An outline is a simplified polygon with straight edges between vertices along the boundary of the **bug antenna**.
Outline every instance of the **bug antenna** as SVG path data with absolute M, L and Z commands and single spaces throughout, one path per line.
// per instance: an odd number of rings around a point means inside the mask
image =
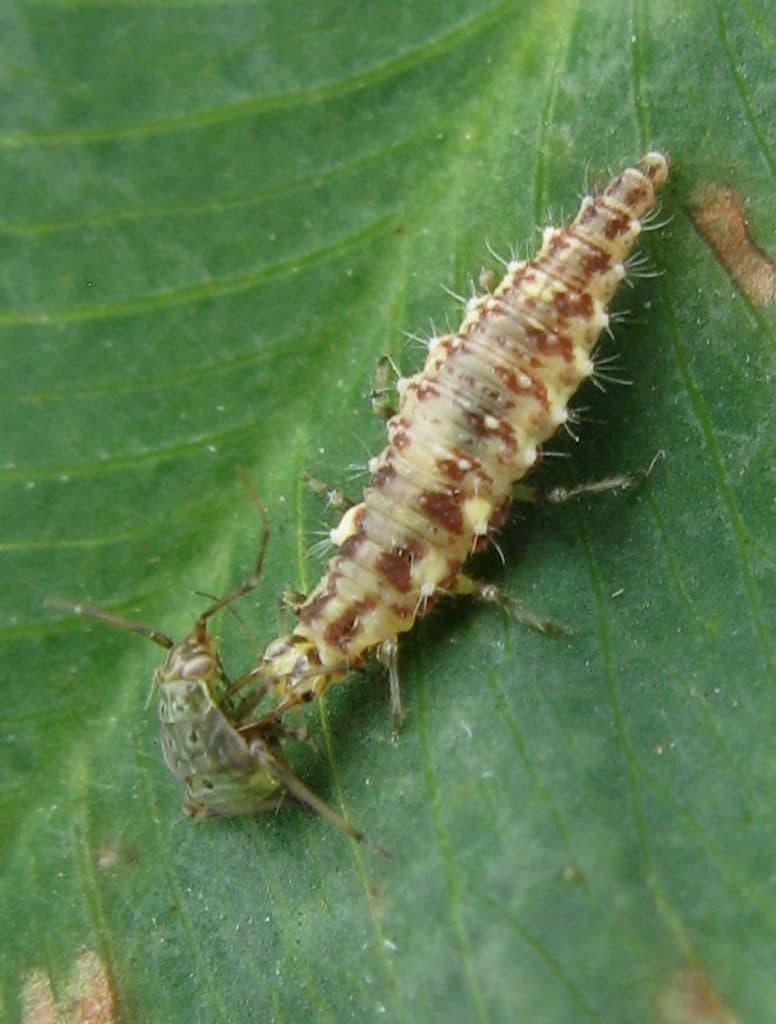
M 197 627 L 201 630 L 214 614 L 255 589 L 260 579 L 265 555 L 270 535 L 267 511 L 246 472 L 240 468 L 238 472 L 238 478 L 247 492 L 250 499 L 259 512 L 262 522 L 262 536 L 256 562 L 251 576 L 236 588 L 213 602 L 197 619 Z
M 47 597 L 44 602 L 44 607 L 57 609 L 71 614 L 101 622 L 110 626 L 145 637 L 164 649 L 171 649 L 175 643 L 168 637 L 160 632 L 117 615 L 84 604 L 68 602 L 55 597 Z

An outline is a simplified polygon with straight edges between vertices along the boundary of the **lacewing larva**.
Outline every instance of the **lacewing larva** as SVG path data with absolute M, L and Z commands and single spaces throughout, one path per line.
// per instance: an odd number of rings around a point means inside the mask
M 532 261 L 512 261 L 493 292 L 470 299 L 458 331 L 432 340 L 424 369 L 401 383 L 399 409 L 387 422 L 388 444 L 370 464 L 371 480 L 361 502 L 349 508 L 331 537 L 340 548 L 312 593 L 294 605 L 296 621 L 293 631 L 270 642 L 256 668 L 230 684 L 207 626 L 209 618 L 255 586 L 266 545 L 266 530 L 254 576 L 201 613 L 191 633 L 179 645 L 160 633 L 90 608 L 67 605 L 68 610 L 144 635 L 168 651 L 153 680 L 160 697 L 162 748 L 167 766 L 186 788 L 185 811 L 193 817 L 250 814 L 276 806 L 285 789 L 353 838 L 365 839 L 297 779 L 285 762 L 281 741 L 295 735 L 283 722 L 287 713 L 316 699 L 373 653 L 389 668 L 394 716 L 400 709 L 396 655 L 398 639 L 443 594 L 470 594 L 511 606 L 492 586 L 475 581 L 461 571 L 470 553 L 486 547 L 503 522 L 517 485 L 540 462 L 542 445 L 569 419 L 568 405 L 580 384 L 594 374 L 593 351 L 609 320 L 605 310 L 626 272 L 626 261 L 668 175 L 667 158 L 652 151 L 613 180 L 598 198 L 586 197 L 569 228 L 545 228 L 541 250 Z M 549 625 L 518 608 L 520 616 L 541 628 Z
M 340 548 L 312 593 L 294 607 L 297 621 L 292 632 L 268 644 L 255 676 L 275 696 L 275 705 L 265 718 L 268 727 L 293 708 L 315 700 L 373 652 L 389 668 L 394 716 L 401 714 L 396 663 L 397 638 L 443 594 L 471 594 L 509 604 L 494 589 L 461 573 L 470 553 L 482 549 L 504 521 L 516 484 L 540 462 L 542 444 L 569 420 L 568 403 L 582 382 L 594 374 L 593 350 L 609 319 L 605 310 L 626 273 L 626 261 L 669 173 L 665 155 L 652 151 L 616 177 L 598 198 L 586 197 L 573 223 L 565 229 L 546 228 L 540 253 L 531 261 L 508 263 L 505 276 L 492 292 L 470 299 L 458 331 L 431 340 L 424 369 L 401 383 L 399 409 L 387 422 L 388 444 L 370 464 L 372 476 L 362 501 L 348 509 L 331 537 Z M 548 625 L 521 610 L 520 615 L 542 628 Z

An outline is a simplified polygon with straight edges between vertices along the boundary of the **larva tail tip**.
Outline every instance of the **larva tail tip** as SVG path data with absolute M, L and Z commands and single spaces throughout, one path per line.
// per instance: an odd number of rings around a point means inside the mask
M 638 170 L 650 179 L 654 188 L 659 188 L 665 184 L 668 178 L 669 163 L 666 155 L 658 151 L 650 151 L 640 160 L 636 166 Z

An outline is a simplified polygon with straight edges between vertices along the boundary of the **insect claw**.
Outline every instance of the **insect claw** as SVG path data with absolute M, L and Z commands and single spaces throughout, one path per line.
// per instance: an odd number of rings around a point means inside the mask
M 168 650 L 174 646 L 174 642 L 168 636 L 150 628 L 119 616 L 84 604 L 68 602 L 56 597 L 47 597 L 44 601 L 44 607 L 57 609 L 81 617 L 101 622 L 110 626 L 145 637 L 157 645 Z

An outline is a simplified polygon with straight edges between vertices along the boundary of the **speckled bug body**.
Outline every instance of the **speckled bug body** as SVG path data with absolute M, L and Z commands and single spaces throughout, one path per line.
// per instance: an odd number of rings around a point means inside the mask
M 493 292 L 470 300 L 458 331 L 430 341 L 428 358 L 421 372 L 401 383 L 399 411 L 387 422 L 388 446 L 369 464 L 373 476 L 361 502 L 348 510 L 331 537 L 340 547 L 313 593 L 294 607 L 297 620 L 292 633 L 272 641 L 255 673 L 277 698 L 267 722 L 315 699 L 373 651 L 395 672 L 396 641 L 441 594 L 474 593 L 487 597 L 487 589 L 460 572 L 469 554 L 485 546 L 504 520 L 515 485 L 540 462 L 542 444 L 568 420 L 568 403 L 582 382 L 594 374 L 593 349 L 609 321 L 606 308 L 626 273 L 626 260 L 655 201 L 655 190 L 667 181 L 668 163 L 662 153 L 652 152 L 617 177 L 598 198 L 586 197 L 574 222 L 567 229 L 545 229 L 541 252 L 532 261 L 508 263 L 506 275 Z
M 194 630 L 181 643 L 171 646 L 163 663 L 154 673 L 153 687 L 158 693 L 161 747 L 166 766 L 185 787 L 184 812 L 190 817 L 201 819 L 218 816 L 257 813 L 277 806 L 279 782 L 268 770 L 268 765 L 283 759 L 277 738 L 266 735 L 251 745 L 235 726 L 240 710 L 228 696 L 228 684 L 212 637 L 207 633 L 204 621 L 198 620 Z
M 217 601 L 198 617 L 191 631 L 178 644 L 162 633 L 95 608 L 49 599 L 47 604 L 148 638 L 167 652 L 161 665 L 154 671 L 151 691 L 157 695 L 161 747 L 166 766 L 185 788 L 184 814 L 198 820 L 225 815 L 258 813 L 276 806 L 280 797 L 280 777 L 287 772 L 277 733 L 265 728 L 258 737 L 241 728 L 241 699 L 230 692 L 232 687 L 222 666 L 215 639 L 207 632 L 210 617 L 254 586 L 256 580 L 252 578 L 237 590 Z

